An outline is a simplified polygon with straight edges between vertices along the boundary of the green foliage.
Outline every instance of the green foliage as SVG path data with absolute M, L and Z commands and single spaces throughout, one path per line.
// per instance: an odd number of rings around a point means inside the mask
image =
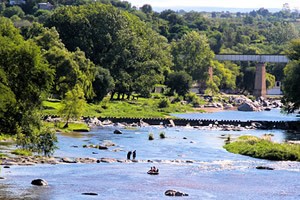
M 24 149 L 16 149 L 11 152 L 11 153 L 16 155 L 25 156 L 32 156 L 32 152 L 28 150 Z
M 49 128 L 45 128 L 43 129 L 42 129 L 38 136 L 38 143 L 37 145 L 38 153 L 42 153 L 44 156 L 48 156 L 52 155 L 57 148 L 56 143 L 57 143 L 57 139 L 56 134 L 54 130 Z
M 253 157 L 258 158 L 273 160 L 283 160 L 300 161 L 300 145 L 294 144 L 283 144 L 275 143 L 271 141 L 268 139 L 261 139 L 254 136 L 242 136 L 236 141 L 225 145 L 224 148 L 228 151 L 233 153 L 245 155 Z
M 14 6 L 6 8 L 3 12 L 3 16 L 9 18 L 11 18 L 13 16 L 17 16 L 21 18 L 24 17 L 25 14 L 21 7 L 17 6 Z
M 158 108 L 166 108 L 170 106 L 170 102 L 168 98 L 164 98 L 160 100 L 158 104 Z
M 204 100 L 199 97 L 196 93 L 190 92 L 185 96 L 185 100 L 192 104 L 194 107 L 199 107 L 197 106 L 202 105 L 206 103 Z
M 208 95 L 212 96 L 218 93 L 219 91 L 218 85 L 215 83 L 217 81 L 215 80 L 219 78 L 217 77 L 216 76 L 214 80 L 208 80 L 206 83 L 207 89 L 206 87 L 205 94 Z
M 65 127 L 68 127 L 68 123 L 70 119 L 74 119 L 75 120 L 79 119 L 82 115 L 86 106 L 86 102 L 85 100 L 83 91 L 79 85 L 75 85 L 75 87 L 70 91 L 66 93 L 65 97 L 62 101 L 61 103 L 62 105 L 61 109 L 59 110 L 60 116 L 61 116 L 66 120 L 66 124 Z
M 115 85 L 114 82 L 114 81 L 110 74 L 109 70 L 99 67 L 96 70 L 95 80 L 93 82 L 93 88 L 95 93 L 95 97 L 92 99 L 96 102 L 103 100 L 103 99 L 109 92 L 113 90 Z
M 162 139 L 166 138 L 165 133 L 166 132 L 160 132 L 159 135 L 161 139 Z
M 174 66 L 174 71 L 183 71 L 187 72 L 191 77 L 192 75 L 193 80 L 204 81 L 204 83 L 207 79 L 208 66 L 211 66 L 211 62 L 214 55 L 209 46 L 206 36 L 195 31 L 191 31 L 193 32 L 188 33 L 182 37 L 182 39 L 172 43 L 172 51 Z
M 135 16 L 127 12 L 119 10 L 110 5 L 95 3 L 76 7 L 74 6 L 63 7 L 55 10 L 54 14 L 50 18 L 47 25 L 56 27 L 64 43 L 69 50 L 73 51 L 78 47 L 96 64 L 110 71 L 115 83 L 113 94 L 117 93 L 119 98 L 124 98 L 125 94 L 129 98 L 133 92 L 147 96 L 149 92 L 155 84 L 164 79 L 163 73 L 168 70 L 171 65 L 171 57 L 168 48 L 167 40 L 160 36 Z
M 266 85 L 267 89 L 273 88 L 275 85 L 275 76 L 269 73 L 266 73 Z
M 214 78 L 214 82 L 218 87 L 220 89 L 235 89 L 236 87 L 236 80 L 238 75 L 239 77 L 240 73 L 240 67 L 235 64 L 230 62 L 220 63 L 216 61 L 214 61 L 213 64 L 214 65 L 213 70 Z
M 55 143 L 57 142 L 55 131 L 49 127 L 43 127 L 40 132 L 36 132 L 32 133 L 29 137 L 21 132 L 21 129 L 18 129 L 17 140 L 17 145 L 21 147 L 24 152 L 36 152 L 45 156 L 48 156 L 54 153 L 54 150 L 57 148 Z
M 6 99 L 0 98 L 0 131 L 4 133 L 15 134 L 20 130 L 24 134 L 29 137 L 33 134 L 38 131 L 40 127 L 39 118 L 37 111 L 40 107 L 41 103 L 41 99 L 50 89 L 53 78 L 53 70 L 49 68 L 38 47 L 33 41 L 25 41 L 19 33 L 19 32 L 8 19 L 0 18 L 0 81 L 0 87 L 1 93 L 7 95 Z
M 291 42 L 289 48 L 288 53 L 288 57 L 292 60 L 285 66 L 284 71 L 285 77 L 283 81 L 283 91 L 284 95 L 282 100 L 285 106 L 284 110 L 285 109 L 288 112 L 294 112 L 295 110 L 300 108 L 300 101 L 299 97 L 300 93 L 300 87 L 299 83 L 300 79 L 300 41 L 299 39 Z
M 170 88 L 172 93 L 176 92 L 179 95 L 184 96 L 189 90 L 192 84 L 192 78 L 189 74 L 184 71 L 180 71 L 178 72 L 174 72 L 169 74 L 168 76 L 165 84 Z

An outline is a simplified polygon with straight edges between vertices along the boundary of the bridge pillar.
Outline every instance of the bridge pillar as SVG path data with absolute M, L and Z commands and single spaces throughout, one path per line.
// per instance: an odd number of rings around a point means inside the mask
M 208 72 L 209 76 L 209 80 L 211 80 L 212 82 L 213 78 L 213 67 L 211 66 L 209 66 Z
M 265 97 L 266 95 L 266 71 L 265 64 L 263 63 L 258 63 L 256 66 L 256 72 L 255 77 L 254 90 L 253 94 L 255 97 L 259 97 L 261 96 Z

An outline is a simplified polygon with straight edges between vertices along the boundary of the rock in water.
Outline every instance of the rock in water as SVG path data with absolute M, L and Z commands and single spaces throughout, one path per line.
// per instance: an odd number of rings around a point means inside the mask
M 88 195 L 97 196 L 98 194 L 97 193 L 87 192 L 86 193 L 82 193 L 82 195 Z
M 47 186 L 48 185 L 47 181 L 46 181 L 43 179 L 34 179 L 36 180 L 32 180 L 31 184 L 33 185 L 42 186 Z
M 114 134 L 121 134 L 123 133 L 119 130 L 116 130 L 115 129 Z
M 274 170 L 275 169 L 270 167 L 264 166 L 257 166 L 256 169 L 270 170 Z
M 188 194 L 178 191 L 174 190 L 167 190 L 165 193 L 166 196 L 188 196 Z

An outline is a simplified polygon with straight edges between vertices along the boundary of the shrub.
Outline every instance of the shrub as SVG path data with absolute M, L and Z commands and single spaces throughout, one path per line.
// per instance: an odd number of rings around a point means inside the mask
M 11 152 L 11 153 L 16 155 L 27 156 L 32 156 L 32 152 L 28 150 L 24 149 L 16 149 Z
M 166 108 L 170 106 L 170 102 L 168 98 L 165 98 L 161 100 L 160 101 L 158 105 L 158 108 Z
M 252 136 L 240 136 L 237 141 L 229 144 L 226 144 L 224 147 L 227 151 L 238 154 L 245 155 L 253 157 L 258 158 L 273 160 L 283 160 L 300 161 L 300 145 L 294 144 L 288 144 L 282 143 L 284 144 L 275 143 L 269 140 L 267 140 L 263 138 L 259 138 Z
M 148 138 L 150 140 L 154 140 L 154 136 L 153 133 L 149 133 Z
M 161 139 L 163 139 L 167 136 L 165 136 L 165 132 L 160 132 L 160 134 L 159 134 Z

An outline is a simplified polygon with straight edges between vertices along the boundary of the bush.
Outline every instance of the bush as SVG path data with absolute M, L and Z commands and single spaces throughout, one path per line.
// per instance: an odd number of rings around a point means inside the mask
M 160 132 L 160 134 L 159 134 L 161 139 L 163 139 L 167 136 L 165 136 L 165 132 Z
M 282 143 L 284 144 L 275 143 L 269 140 L 269 138 L 265 139 L 263 138 L 259 138 L 252 136 L 241 136 L 237 141 L 229 144 L 226 144 L 224 147 L 227 151 L 238 154 L 250 156 L 252 157 L 265 159 L 272 160 L 283 160 L 300 161 L 300 145 L 294 144 L 288 144 Z
M 153 133 L 149 133 L 148 138 L 150 140 L 154 140 L 154 136 Z
M 22 149 L 16 149 L 11 152 L 11 153 L 16 155 L 25 156 L 32 156 L 32 152 L 30 150 Z
M 165 98 L 161 100 L 158 105 L 158 108 L 166 108 L 170 106 L 170 102 L 168 98 Z

